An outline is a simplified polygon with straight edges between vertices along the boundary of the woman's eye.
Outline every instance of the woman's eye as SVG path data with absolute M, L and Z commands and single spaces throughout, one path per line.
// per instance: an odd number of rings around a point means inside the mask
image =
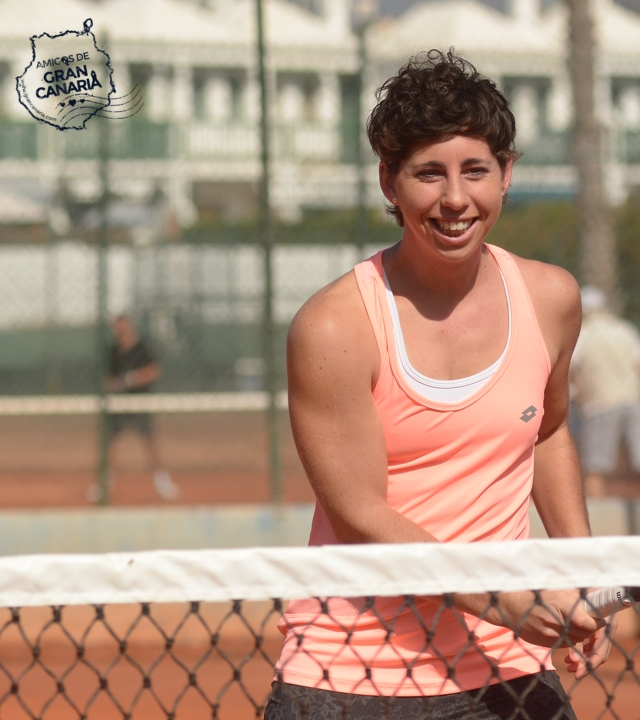
M 484 168 L 472 168 L 467 171 L 469 175 L 477 177 L 483 176 L 487 174 L 487 170 Z

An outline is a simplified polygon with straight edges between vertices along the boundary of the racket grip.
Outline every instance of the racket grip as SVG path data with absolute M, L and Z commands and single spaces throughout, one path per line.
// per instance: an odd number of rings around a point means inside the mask
M 606 587 L 600 588 L 589 593 L 583 603 L 583 608 L 585 612 L 595 617 L 606 617 L 611 614 L 614 610 L 623 608 L 630 604 L 626 596 L 626 591 L 624 587 L 619 586 L 617 587 Z

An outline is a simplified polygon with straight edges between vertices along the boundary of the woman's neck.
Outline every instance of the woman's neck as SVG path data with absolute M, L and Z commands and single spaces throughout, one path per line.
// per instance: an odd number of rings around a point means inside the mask
M 389 282 L 394 294 L 406 297 L 416 304 L 427 303 L 434 311 L 438 306 L 445 313 L 481 285 L 494 268 L 494 262 L 483 244 L 467 257 L 456 259 L 445 258 L 429 252 L 416 252 L 413 246 L 408 248 L 404 240 L 383 253 L 383 261 Z

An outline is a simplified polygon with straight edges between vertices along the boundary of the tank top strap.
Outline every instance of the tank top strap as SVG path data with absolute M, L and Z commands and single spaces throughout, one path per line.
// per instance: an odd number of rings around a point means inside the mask
M 542 334 L 531 298 L 521 273 L 513 256 L 507 251 L 502 248 L 486 243 L 486 247 L 496 261 L 502 273 L 508 288 L 512 309 L 513 322 L 517 326 L 521 345 L 523 342 L 528 346 L 526 352 L 536 352 L 548 376 L 551 369 L 551 364 L 547 347 Z
M 354 270 L 357 284 L 374 333 L 382 361 L 388 360 L 388 340 L 382 303 L 387 301 L 381 297 L 380 290 L 384 287 L 382 258 L 383 250 L 379 252 L 355 266 Z

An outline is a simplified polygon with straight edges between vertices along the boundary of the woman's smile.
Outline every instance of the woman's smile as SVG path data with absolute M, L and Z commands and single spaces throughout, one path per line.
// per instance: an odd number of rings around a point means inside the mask
M 457 219 L 428 218 L 428 222 L 430 223 L 437 234 L 449 241 L 453 241 L 466 242 L 472 236 L 478 217 L 473 218 Z

